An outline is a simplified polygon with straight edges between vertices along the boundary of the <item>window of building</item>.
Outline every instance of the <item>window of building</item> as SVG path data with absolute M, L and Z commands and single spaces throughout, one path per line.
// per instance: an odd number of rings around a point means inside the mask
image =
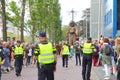
M 104 0 L 106 5 L 107 1 L 107 0 Z
M 120 0 L 117 0 L 117 30 L 120 30 Z
M 109 25 L 112 21 L 112 9 L 110 9 L 106 14 L 104 17 L 104 26 L 105 26 Z

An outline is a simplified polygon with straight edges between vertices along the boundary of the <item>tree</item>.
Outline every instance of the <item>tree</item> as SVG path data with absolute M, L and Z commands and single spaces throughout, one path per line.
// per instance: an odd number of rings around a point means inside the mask
M 49 0 L 52 1 L 48 4 L 50 4 L 48 8 L 50 8 L 47 10 L 50 10 L 48 14 L 50 16 L 46 17 L 48 18 L 48 21 L 46 21 L 50 23 L 48 23 L 48 27 L 47 31 L 49 32 L 50 38 L 53 42 L 59 41 L 61 38 L 61 31 L 62 33 L 61 29 L 61 25 L 60 12 L 60 8 L 61 10 L 60 5 L 58 2 L 58 0 Z
M 21 20 L 20 12 L 20 8 L 17 6 L 15 1 L 11 1 L 8 5 L 10 5 L 6 7 L 8 7 L 7 13 L 6 11 L 7 20 L 11 22 L 14 26 L 15 27 L 19 28 L 17 29 L 20 30 L 20 18 Z M 18 38 L 19 40 L 19 36 L 18 34 Z M 12 14 L 12 15 L 11 16 L 11 14 Z
M 20 25 L 21 31 L 21 40 L 23 43 L 24 39 L 24 22 L 25 12 L 25 8 L 26 0 L 22 0 L 22 6 L 21 19 L 21 27 Z
M 10 15 L 10 12 L 6 12 L 9 13 L 5 15 L 7 15 L 7 19 L 12 22 L 14 26 L 18 28 L 20 30 L 21 34 L 20 37 L 21 35 L 20 39 L 23 43 L 24 39 L 24 23 L 25 25 L 24 21 L 25 13 L 25 8 L 26 0 L 23 0 L 21 1 L 22 5 L 22 11 L 21 9 L 21 8 L 20 8 L 17 6 L 15 1 L 11 1 L 9 4 L 9 9 L 12 13 L 14 15 Z
M 62 28 L 62 40 L 66 40 L 66 35 L 67 25 L 64 25 Z
M 33 37 L 36 33 L 37 35 L 39 31 L 46 31 L 48 33 L 49 37 L 49 39 L 55 42 L 56 41 L 60 39 L 61 31 L 61 27 L 60 12 L 60 6 L 58 2 L 58 0 L 54 1 L 55 0 L 48 0 L 50 1 L 46 0 L 35 0 L 37 1 L 33 0 L 29 0 L 29 5 L 30 15 L 30 19 L 28 23 L 29 23 L 30 32 L 32 32 L 31 37 L 32 35 L 32 37 L 34 41 L 34 37 Z
M 33 43 L 35 38 L 38 34 L 38 32 L 42 31 L 46 31 L 48 33 L 49 37 L 49 39 L 53 41 L 57 41 L 60 40 L 61 36 L 61 26 L 60 11 L 60 3 L 59 5 L 58 0 L 26 0 L 22 0 L 22 10 L 18 7 L 14 1 L 13 0 L 10 4 L 10 8 L 9 9 L 13 14 L 14 12 L 14 15 L 9 17 L 8 15 L 8 19 L 17 27 L 18 27 L 19 30 L 21 30 L 21 40 L 25 40 L 22 37 L 23 30 L 27 31 L 30 35 L 32 37 L 32 41 Z M 30 17 L 29 17 L 28 21 L 26 21 L 24 22 L 25 6 L 25 1 L 26 1 L 26 5 L 29 6 L 26 8 L 29 8 Z
M 32 38 L 32 41 L 34 44 L 35 38 L 37 35 L 40 29 L 40 18 L 39 9 L 40 11 L 39 6 L 42 4 L 39 2 L 37 2 L 33 0 L 28 0 L 28 5 L 30 16 L 30 18 L 27 22 L 26 31 L 29 32 L 29 33 Z
M 6 17 L 5 13 L 6 15 L 5 6 L 5 0 L 1 0 L 1 8 L 2 12 L 1 10 L 2 16 L 3 29 L 2 32 L 3 30 L 3 41 L 7 41 L 7 32 L 6 21 Z

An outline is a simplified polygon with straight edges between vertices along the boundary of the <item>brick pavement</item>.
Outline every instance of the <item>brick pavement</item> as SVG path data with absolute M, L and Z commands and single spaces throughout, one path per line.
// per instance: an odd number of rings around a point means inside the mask
M 69 59 L 69 64 L 68 68 L 63 68 L 62 65 L 61 61 L 62 61 L 60 57 L 58 57 L 57 68 L 56 72 L 55 73 L 55 80 L 82 80 L 81 71 L 81 66 L 76 66 L 75 63 L 75 58 L 74 57 L 71 59 Z M 9 72 L 5 74 L 2 74 L 2 80 L 37 80 L 37 69 L 34 65 L 34 67 L 28 66 L 30 67 L 23 68 L 22 72 L 22 76 L 18 77 L 15 76 L 15 74 L 14 70 Z M 92 69 L 91 76 L 91 80 L 100 80 L 95 71 Z

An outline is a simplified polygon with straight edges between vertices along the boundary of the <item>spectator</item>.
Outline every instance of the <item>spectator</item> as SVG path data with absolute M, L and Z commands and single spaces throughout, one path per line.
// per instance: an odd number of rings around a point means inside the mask
M 76 41 L 74 45 L 75 53 L 76 65 L 78 65 L 78 61 L 80 66 L 81 66 L 81 49 L 78 41 Z
M 113 50 L 112 49 L 109 45 L 109 39 L 108 38 L 104 38 L 103 40 L 104 42 L 100 50 L 100 52 L 102 55 L 102 61 L 104 65 L 105 73 L 105 75 L 104 79 L 110 79 L 110 67 L 112 63 L 111 64 L 111 59 L 110 54 Z M 108 47 L 108 48 L 107 49 L 107 47 Z M 108 51 L 108 49 L 109 49 L 109 50 Z
M 10 70 L 10 60 L 9 56 L 10 56 L 9 44 L 6 42 L 4 42 L 3 45 L 3 53 L 5 57 L 5 61 L 3 65 L 4 66 L 4 70 L 5 72 L 9 72 Z
M 97 66 L 97 62 L 99 57 L 99 46 L 97 42 L 97 40 L 94 41 L 94 46 L 96 50 L 97 51 L 93 53 L 93 58 L 92 56 L 93 62 L 93 66 Z

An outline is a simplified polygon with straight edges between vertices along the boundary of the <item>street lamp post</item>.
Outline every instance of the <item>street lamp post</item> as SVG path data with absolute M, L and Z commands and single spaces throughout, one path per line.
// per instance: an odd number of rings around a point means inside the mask
M 72 22 L 74 19 L 74 15 L 75 11 L 73 9 L 69 12 L 72 13 Z

